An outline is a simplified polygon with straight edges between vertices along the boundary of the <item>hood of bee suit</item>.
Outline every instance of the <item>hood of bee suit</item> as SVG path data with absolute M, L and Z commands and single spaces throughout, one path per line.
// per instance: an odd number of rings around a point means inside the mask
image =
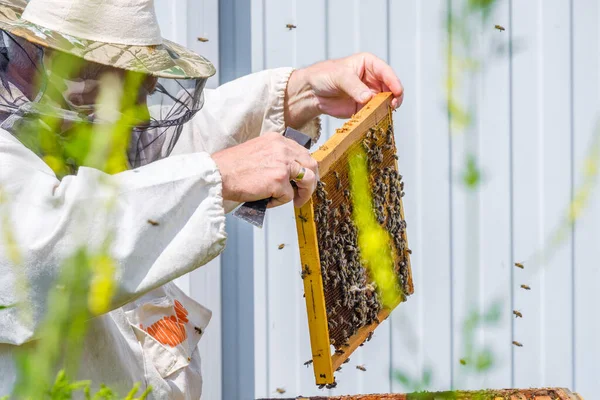
M 25 6 L 23 0 L 0 0 L 0 29 L 42 46 L 65 52 L 89 61 L 164 78 L 190 79 L 207 78 L 215 74 L 216 70 L 209 60 L 179 45 L 162 38 L 152 0 L 31 0 Z

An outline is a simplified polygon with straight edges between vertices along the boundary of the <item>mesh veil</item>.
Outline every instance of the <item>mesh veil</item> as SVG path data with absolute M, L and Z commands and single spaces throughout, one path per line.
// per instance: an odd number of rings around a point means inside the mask
M 86 62 L 83 68 L 68 76 L 61 76 L 49 71 L 44 53 L 48 50 L 4 31 L 0 31 L 0 128 L 7 130 L 39 155 L 44 156 L 43 152 L 34 142 L 32 133 L 47 129 L 61 141 L 68 137 L 70 128 L 76 124 L 104 124 L 97 116 L 95 99 L 101 83 L 101 78 L 111 67 Z M 141 110 L 140 117 L 125 127 L 130 137 L 127 155 L 129 167 L 135 168 L 168 156 L 179 138 L 183 127 L 203 106 L 202 92 L 207 79 L 172 79 L 145 77 L 144 84 L 138 87 L 137 106 Z M 43 122 L 49 119 L 61 121 L 51 127 Z M 79 166 L 72 163 L 73 171 Z

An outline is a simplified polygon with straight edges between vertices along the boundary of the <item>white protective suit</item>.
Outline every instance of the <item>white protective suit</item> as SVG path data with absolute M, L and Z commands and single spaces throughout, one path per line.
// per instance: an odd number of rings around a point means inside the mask
M 76 176 L 67 176 L 60 181 L 43 161 L 6 131 L 0 129 L 0 187 L 8 201 L 0 205 L 8 214 L 24 259 L 21 266 L 12 265 L 0 239 L 0 304 L 13 304 L 19 299 L 15 268 L 22 272 L 29 282 L 28 300 L 33 306 L 33 325 L 20 321 L 16 307 L 0 311 L 0 396 L 10 392 L 15 380 L 14 351 L 18 346 L 30 346 L 35 341 L 36 327 L 44 316 L 48 292 L 59 273 L 59 264 L 81 244 L 93 249 L 100 248 L 109 228 L 114 230 L 112 253 L 117 263 L 116 288 L 112 311 L 91 321 L 83 355 L 81 378 L 92 379 L 95 384 L 104 383 L 124 395 L 136 381 L 153 387 L 151 399 L 199 399 L 202 385 L 197 344 L 211 316 L 209 311 L 186 296 L 172 280 L 205 264 L 222 252 L 226 241 L 225 216 L 236 204 L 223 204 L 220 174 L 210 154 L 253 138 L 264 132 L 284 130 L 284 92 L 292 69 L 284 68 L 253 74 L 205 92 L 205 105 L 185 127 L 171 156 L 140 168 L 112 175 L 82 166 Z M 155 321 L 177 318 L 185 323 L 185 331 L 173 345 L 151 328 Z M 97 212 L 111 195 L 99 178 L 116 185 L 118 192 L 112 214 Z M 319 134 L 319 122 L 317 118 L 301 129 L 314 138 Z M 159 227 L 149 224 L 148 219 L 160 222 Z

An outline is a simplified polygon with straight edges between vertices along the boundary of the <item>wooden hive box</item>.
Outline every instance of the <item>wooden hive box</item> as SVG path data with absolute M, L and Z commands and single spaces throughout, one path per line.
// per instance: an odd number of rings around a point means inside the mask
M 583 397 L 564 388 L 545 388 L 543 389 L 516 389 L 494 390 L 468 391 L 436 392 L 423 392 L 408 394 L 379 394 L 359 395 L 337 396 L 325 397 L 321 396 L 309 397 L 304 397 L 300 396 L 290 400 L 447 400 L 552 400 L 583 400 Z
M 404 184 L 398 172 L 390 93 L 382 93 L 377 95 L 312 155 L 318 163 L 320 178 L 317 189 L 309 202 L 295 211 L 312 353 L 312 361 L 317 385 L 335 387 L 334 373 L 358 346 L 369 340 L 374 330 L 406 296 L 414 293 L 402 200 Z

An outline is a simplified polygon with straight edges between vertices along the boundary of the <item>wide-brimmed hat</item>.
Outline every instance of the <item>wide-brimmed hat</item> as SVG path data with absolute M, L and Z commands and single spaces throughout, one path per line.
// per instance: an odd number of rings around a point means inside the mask
M 215 74 L 215 68 L 207 59 L 177 44 L 162 38 L 156 16 L 153 0 L 30 0 L 28 4 L 22 0 L 0 0 L 0 28 L 33 43 L 67 53 L 92 62 L 165 78 L 190 79 L 207 78 Z

